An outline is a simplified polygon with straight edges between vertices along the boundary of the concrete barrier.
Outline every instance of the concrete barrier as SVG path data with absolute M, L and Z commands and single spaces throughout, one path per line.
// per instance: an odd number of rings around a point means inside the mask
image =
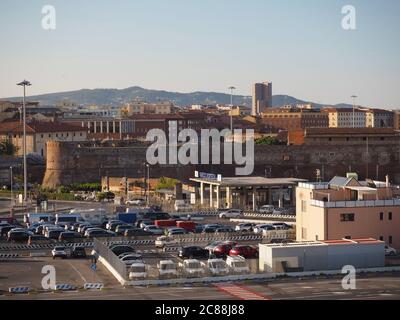
M 98 259 L 98 261 L 102 263 L 112 274 L 123 286 L 128 282 L 113 268 L 113 267 L 108 261 L 101 256 L 99 256 Z
M 29 287 L 10 287 L 9 289 L 9 293 L 20 294 L 26 294 L 30 292 L 31 290 L 31 288 Z
M 104 284 L 102 283 L 85 283 L 84 285 L 84 289 L 87 290 L 100 290 L 104 288 Z

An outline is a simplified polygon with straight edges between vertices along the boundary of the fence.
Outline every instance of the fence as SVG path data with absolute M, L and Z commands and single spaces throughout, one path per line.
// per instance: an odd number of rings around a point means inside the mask
M 126 264 L 119 259 L 108 247 L 107 245 L 97 239 L 94 239 L 94 249 L 97 253 L 100 256 L 108 262 L 119 274 L 122 278 L 126 280 L 127 278 L 127 268 Z

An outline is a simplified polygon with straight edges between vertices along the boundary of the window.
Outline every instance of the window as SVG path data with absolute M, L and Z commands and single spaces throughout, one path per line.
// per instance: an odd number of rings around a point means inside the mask
M 301 210 L 302 212 L 306 212 L 307 210 L 307 202 L 306 200 L 302 200 L 301 205 Z
M 307 229 L 306 228 L 302 228 L 302 237 L 303 239 L 307 239 Z
M 354 222 L 355 220 L 355 214 L 341 214 L 340 216 L 341 222 Z
M 384 214 L 382 211 L 380 214 L 380 219 L 382 222 L 384 218 Z
M 392 245 L 393 243 L 393 237 L 391 236 L 389 236 L 389 244 Z
M 392 212 L 389 212 L 388 217 L 389 215 L 389 220 L 392 220 Z

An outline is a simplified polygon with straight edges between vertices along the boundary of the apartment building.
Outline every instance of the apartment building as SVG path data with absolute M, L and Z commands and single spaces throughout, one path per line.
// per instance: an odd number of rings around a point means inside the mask
M 391 111 L 380 109 L 365 109 L 366 117 L 366 125 L 367 127 L 378 128 L 394 128 L 394 124 L 395 118 L 394 113 Z
M 26 146 L 28 154 L 32 153 L 40 155 L 45 158 L 47 154 L 46 147 L 46 143 L 49 141 L 87 141 L 87 131 L 83 128 L 63 123 L 45 121 L 47 122 L 31 121 L 26 124 Z M 0 140 L 6 140 L 10 142 L 19 149 L 17 151 L 17 156 L 23 156 L 23 127 L 22 123 L 18 121 L 12 122 L 4 122 L 0 123 Z
M 351 108 L 327 108 L 327 109 L 322 110 L 327 113 L 329 118 L 329 127 L 334 128 L 365 128 L 367 125 L 367 116 L 365 111 L 355 108 L 354 110 Z
M 298 241 L 318 241 L 333 240 L 345 238 L 349 239 L 366 238 L 371 237 L 385 242 L 396 249 L 400 249 L 400 198 L 395 197 L 389 182 L 365 181 L 359 181 L 356 175 L 349 174 L 348 177 L 335 177 L 329 182 L 307 183 L 300 183 L 296 189 L 296 220 L 297 224 L 296 237 Z
M 261 83 L 256 83 L 253 85 L 252 92 L 252 115 L 258 115 L 263 112 L 265 112 L 268 108 L 272 108 L 272 83 L 270 82 L 265 82 Z
M 174 105 L 170 102 L 151 103 L 141 102 L 133 102 L 128 104 L 125 108 L 127 116 L 131 116 L 137 114 L 171 114 L 174 108 Z

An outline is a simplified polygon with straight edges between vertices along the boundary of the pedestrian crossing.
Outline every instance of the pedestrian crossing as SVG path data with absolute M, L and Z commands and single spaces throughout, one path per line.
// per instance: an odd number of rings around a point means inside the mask
M 217 289 L 230 295 L 241 300 L 271 300 L 271 298 L 255 292 L 253 292 L 246 288 L 242 286 L 237 285 L 228 283 L 229 284 L 217 283 L 219 284 L 214 284 L 214 285 Z

